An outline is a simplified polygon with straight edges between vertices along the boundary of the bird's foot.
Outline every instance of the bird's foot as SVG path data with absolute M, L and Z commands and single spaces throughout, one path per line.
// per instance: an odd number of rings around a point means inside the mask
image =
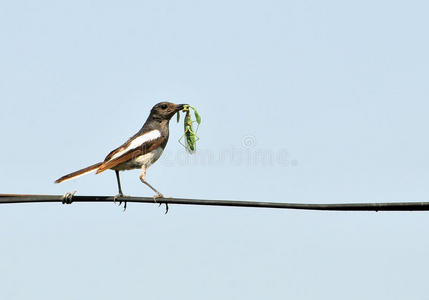
M 113 197 L 114 198 L 114 202 L 115 204 L 118 199 L 119 198 L 121 198 L 125 196 L 121 193 L 120 193 L 118 194 Z M 120 202 L 122 202 L 121 200 Z
M 62 200 L 62 204 L 70 204 L 72 203 L 72 199 L 74 195 L 77 191 L 76 190 L 72 192 L 67 192 L 63 195 Z
M 154 202 L 157 203 L 156 199 L 161 198 L 165 199 L 166 198 L 162 195 L 164 194 L 158 193 L 154 196 L 153 195 Z M 169 210 L 168 204 L 169 203 L 165 202 L 164 203 L 166 207 L 165 215 L 166 214 L 167 214 Z M 159 203 L 159 206 L 163 205 L 161 204 L 163 203 Z
M 157 199 L 162 198 L 164 198 L 163 194 L 162 194 L 158 192 L 157 194 L 153 196 L 154 202 L 157 203 Z
M 115 196 L 114 197 L 114 203 L 116 203 L 116 201 L 120 198 L 122 198 L 127 197 L 127 196 L 121 193 L 120 193 Z M 124 201 L 124 206 L 123 211 L 125 211 L 127 207 L 127 201 L 119 200 L 119 202 L 118 206 L 121 206 Z

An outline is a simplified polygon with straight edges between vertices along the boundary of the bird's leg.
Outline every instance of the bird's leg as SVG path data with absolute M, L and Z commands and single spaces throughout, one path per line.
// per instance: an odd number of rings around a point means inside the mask
M 121 186 L 119 171 L 117 170 L 115 170 L 116 177 L 118 186 L 119 195 L 122 196 L 123 196 L 123 194 Z
M 162 193 L 161 193 L 157 190 L 145 180 L 146 172 L 146 168 L 143 166 L 141 170 L 140 178 L 141 182 L 145 184 L 157 194 L 153 196 L 154 202 L 157 203 L 156 199 L 161 198 L 165 198 Z M 169 204 L 165 203 L 166 207 L 166 214 L 168 211 L 168 205 Z
M 163 194 L 162 194 L 158 191 L 145 180 L 143 179 L 141 179 L 143 183 L 147 185 L 150 188 L 157 194 L 153 196 L 153 197 L 156 203 L 156 199 L 160 198 L 164 198 Z
M 119 194 L 115 196 L 114 197 L 114 201 L 115 203 L 118 198 L 124 197 L 121 186 L 119 171 L 117 170 L 115 170 L 116 177 L 117 181 Z M 127 203 L 125 200 L 124 202 L 124 211 L 125 211 L 127 207 Z M 119 203 L 119 207 L 122 203 L 122 202 L 120 199 Z

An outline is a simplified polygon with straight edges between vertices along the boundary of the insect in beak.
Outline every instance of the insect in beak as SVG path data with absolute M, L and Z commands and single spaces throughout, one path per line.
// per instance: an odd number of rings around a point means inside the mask
M 176 112 L 183 110 L 188 104 L 178 104 L 176 107 Z
M 184 128 L 184 132 L 183 136 L 179 139 L 179 143 L 183 145 L 187 151 L 191 154 L 195 152 L 196 148 L 196 143 L 199 139 L 196 133 L 201 122 L 201 117 L 198 113 L 195 107 L 188 105 L 184 105 L 183 111 L 185 112 Z M 192 120 L 190 110 L 193 109 L 195 120 Z M 177 112 L 178 117 L 177 120 L 179 123 L 179 112 Z M 194 123 L 198 123 L 196 127 L 193 126 Z M 182 139 L 184 139 L 186 143 L 182 143 Z

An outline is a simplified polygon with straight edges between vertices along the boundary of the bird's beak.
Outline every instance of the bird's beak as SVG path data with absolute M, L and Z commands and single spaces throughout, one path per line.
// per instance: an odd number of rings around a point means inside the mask
M 176 107 L 176 112 L 183 110 L 185 105 L 189 105 L 187 104 L 178 104 Z

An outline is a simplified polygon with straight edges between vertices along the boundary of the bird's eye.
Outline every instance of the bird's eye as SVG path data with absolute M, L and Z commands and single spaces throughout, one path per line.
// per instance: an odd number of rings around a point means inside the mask
M 168 107 L 166 106 L 168 105 L 165 104 L 161 105 L 162 110 L 163 109 L 166 109 Z

